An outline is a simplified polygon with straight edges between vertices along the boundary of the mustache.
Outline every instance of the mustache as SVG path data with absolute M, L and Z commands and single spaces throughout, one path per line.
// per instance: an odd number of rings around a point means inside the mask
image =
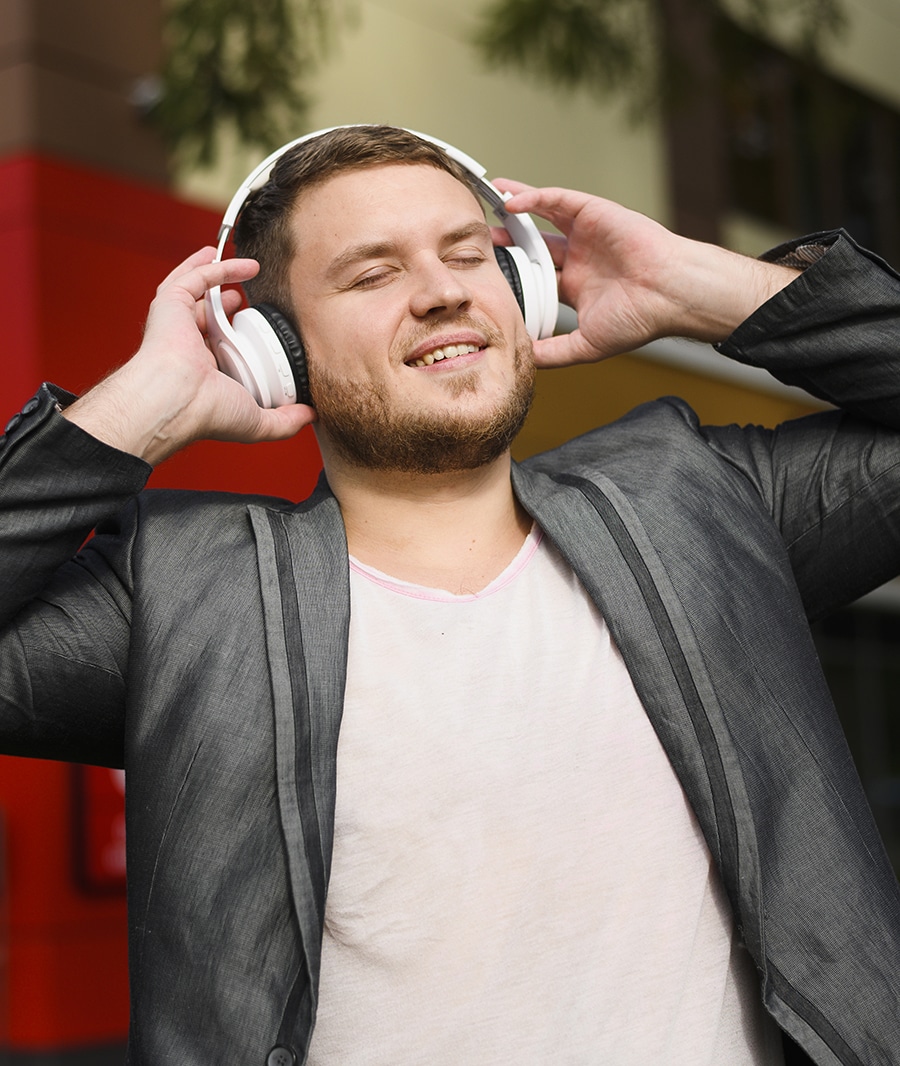
M 441 319 L 440 323 L 432 323 L 415 328 L 404 338 L 400 348 L 404 350 L 411 350 L 433 337 L 437 329 L 441 331 L 471 330 L 480 334 L 484 337 L 488 346 L 501 346 L 505 341 L 505 333 L 492 323 L 478 316 L 462 312 L 450 317 Z

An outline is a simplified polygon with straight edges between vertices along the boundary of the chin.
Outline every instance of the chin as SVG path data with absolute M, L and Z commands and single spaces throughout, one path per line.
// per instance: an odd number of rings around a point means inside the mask
M 497 389 L 499 395 L 493 401 L 485 397 L 483 367 L 450 374 L 441 382 L 443 393 L 452 402 L 436 404 L 431 410 L 412 399 L 402 408 L 388 391 L 370 383 L 352 384 L 329 373 L 310 360 L 310 390 L 315 398 L 319 425 L 336 454 L 354 466 L 372 470 L 422 474 L 434 474 L 476 469 L 492 463 L 507 451 L 524 422 L 533 400 L 535 372 L 530 343 L 517 347 L 513 380 Z

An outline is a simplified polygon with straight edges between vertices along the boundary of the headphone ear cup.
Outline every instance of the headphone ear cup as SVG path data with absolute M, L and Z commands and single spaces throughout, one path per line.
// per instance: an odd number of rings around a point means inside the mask
M 534 339 L 553 334 L 553 326 L 547 321 L 550 316 L 546 304 L 546 282 L 540 264 L 533 263 L 524 248 L 518 245 L 508 246 L 495 246 L 495 253 L 501 269 L 512 287 L 524 318 L 527 332 Z M 555 271 L 552 279 L 555 299 Z M 555 325 L 556 316 L 554 307 L 552 318 Z
M 496 259 L 501 270 L 512 289 L 524 318 L 526 314 L 525 299 L 517 265 L 510 249 L 504 246 L 495 245 L 494 250 Z
M 303 342 L 289 318 L 273 305 L 265 303 L 253 304 L 253 309 L 259 313 L 270 326 L 281 344 L 291 368 L 296 386 L 298 403 L 312 405 L 309 389 L 308 370 Z

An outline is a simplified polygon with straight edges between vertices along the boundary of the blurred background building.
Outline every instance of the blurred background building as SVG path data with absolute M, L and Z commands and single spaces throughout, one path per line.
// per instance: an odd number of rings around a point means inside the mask
M 633 0 L 630 28 L 645 49 L 611 88 L 603 79 L 618 59 L 603 52 L 600 75 L 570 41 L 549 64 L 538 48 L 520 50 L 518 62 L 473 43 L 503 6 L 480 0 L 265 0 L 248 4 L 218 2 L 221 39 L 193 31 L 214 3 L 179 0 L 0 0 L 0 278 L 4 299 L 3 404 L 11 415 L 45 378 L 79 392 L 134 351 L 155 285 L 192 249 L 215 240 L 222 208 L 247 172 L 276 143 L 321 127 L 352 122 L 387 122 L 425 131 L 457 145 L 498 175 L 579 188 L 620 201 L 694 237 L 722 242 L 751 256 L 797 233 L 844 226 L 860 241 L 900 265 L 900 8 L 894 0 L 840 0 L 843 28 L 823 33 L 815 54 L 798 44 L 803 14 L 787 3 L 761 25 L 749 19 L 740 0 Z M 6 759 L 0 769 L 0 1063 L 98 1065 L 120 1061 L 128 1021 L 121 776 L 108 770 Z M 560 442 L 661 394 L 684 395 L 707 421 L 775 423 L 817 408 L 810 397 L 719 358 L 706 347 L 672 339 L 596 366 L 540 374 L 536 404 L 515 451 L 519 458 Z M 854 753 L 896 865 L 900 862 L 900 594 L 894 583 L 818 627 L 817 638 Z M 294 443 L 259 446 L 198 444 L 156 471 L 152 484 L 262 491 L 299 499 L 315 481 L 319 457 L 307 431 Z M 296 68 L 307 100 L 271 104 L 283 136 L 268 146 L 248 143 L 227 116 L 228 68 L 240 55 L 248 8 L 270 26 L 283 17 L 284 52 L 259 77 L 258 99 Z M 213 158 L 158 125 L 163 69 L 181 53 L 191 68 L 181 72 L 181 95 L 198 105 L 193 127 L 216 129 Z M 554 41 L 558 25 L 540 21 L 524 36 L 534 45 Z M 831 19 L 837 0 L 817 0 L 806 8 Z M 550 79 L 553 63 L 584 74 Z M 547 19 L 556 6 L 548 0 L 529 9 Z

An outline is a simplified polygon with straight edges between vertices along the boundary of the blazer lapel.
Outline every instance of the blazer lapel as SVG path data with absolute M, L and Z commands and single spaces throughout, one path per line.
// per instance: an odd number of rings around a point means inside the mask
M 307 964 L 306 988 L 298 988 L 295 999 L 307 999 L 314 1018 L 326 893 L 332 853 L 337 747 L 345 685 L 350 602 L 347 546 L 338 503 L 325 487 L 320 487 L 309 500 L 291 512 L 251 505 L 250 514 L 256 538 L 272 690 L 279 808 L 286 844 L 293 897 Z
M 627 666 L 639 696 L 687 794 L 733 901 L 758 893 L 758 861 L 753 823 L 737 757 L 684 609 L 640 521 L 628 502 L 608 478 L 594 474 L 591 480 L 565 475 L 552 476 L 514 467 L 513 482 L 520 501 L 561 551 L 602 613 Z M 761 928 L 744 930 L 750 940 L 761 937 Z

